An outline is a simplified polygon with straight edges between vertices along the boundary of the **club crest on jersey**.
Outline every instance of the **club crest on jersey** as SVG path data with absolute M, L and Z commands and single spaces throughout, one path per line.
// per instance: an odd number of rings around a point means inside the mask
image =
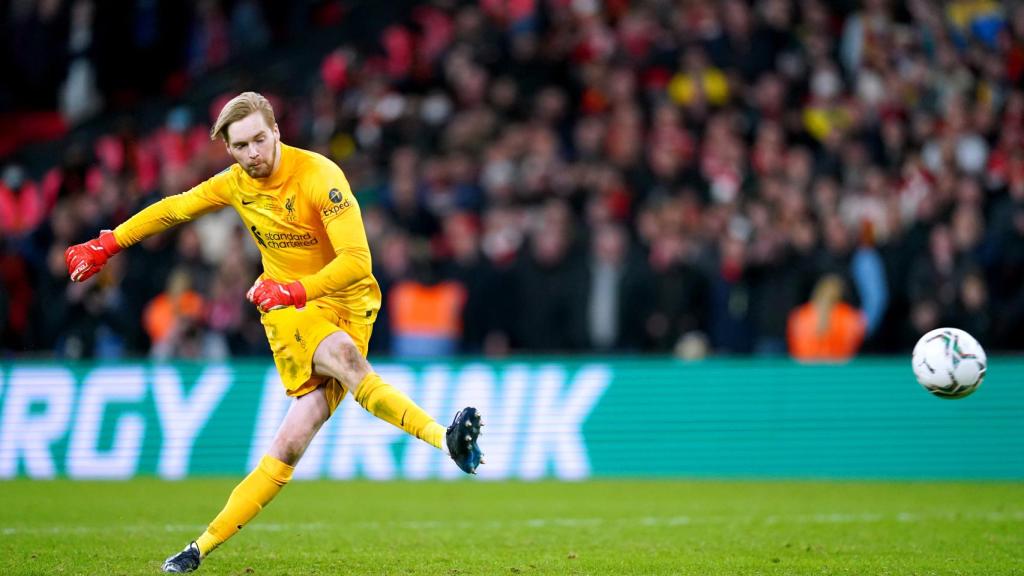
M 285 207 L 287 211 L 286 220 L 290 222 L 294 222 L 298 220 L 295 208 L 295 196 L 291 196 L 285 200 Z

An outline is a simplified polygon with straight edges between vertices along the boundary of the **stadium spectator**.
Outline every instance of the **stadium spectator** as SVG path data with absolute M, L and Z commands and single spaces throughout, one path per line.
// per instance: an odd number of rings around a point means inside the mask
M 189 357 L 198 357 L 202 349 L 202 345 L 197 345 L 205 319 L 206 304 L 202 296 L 192 288 L 192 275 L 184 268 L 178 268 L 171 272 L 166 290 L 148 303 L 143 311 L 143 323 L 152 346 L 151 355 L 156 358 L 166 358 L 182 353 Z
M 863 341 L 866 324 L 864 316 L 859 310 L 842 301 L 844 287 L 842 279 L 836 275 L 828 275 L 817 281 L 811 301 L 793 310 L 789 318 L 788 335 L 790 353 L 794 359 L 805 361 L 841 361 L 853 358 Z
M 865 331 L 869 338 L 879 328 L 888 306 L 889 291 L 884 264 L 881 256 L 875 246 L 873 227 L 868 221 L 862 227 L 860 243 L 854 251 L 850 265 L 851 276 L 859 296 L 861 307 L 865 317 Z
M 926 299 L 934 299 L 943 310 L 951 311 L 957 297 L 957 290 L 962 272 L 958 268 L 952 236 L 948 226 L 940 224 L 934 227 L 930 232 L 927 252 L 923 254 L 911 265 L 908 286 L 911 301 L 918 301 Z
M 587 289 L 585 298 L 588 349 L 606 352 L 634 352 L 642 349 L 644 342 L 644 319 L 648 316 L 650 278 L 643 266 L 634 257 L 627 231 L 621 225 L 609 223 L 598 226 L 592 231 L 590 253 L 587 272 Z
M 7 287 L 0 283 L 0 332 L 11 332 L 16 331 L 9 326 L 10 300 Z
M 950 323 L 966 331 L 980 341 L 991 341 L 993 321 L 990 310 L 990 303 L 987 285 L 981 270 L 972 269 L 963 274 L 959 287 L 957 302 Z
M 5 237 L 0 233 L 0 294 L 0 339 L 5 347 L 16 350 L 27 350 L 31 324 L 29 315 L 36 296 L 30 283 L 29 264 L 18 252 L 9 248 Z
M 514 271 L 516 323 L 515 342 L 524 349 L 540 352 L 576 351 L 586 348 L 586 313 L 581 297 L 586 291 L 586 270 L 583 261 L 577 256 L 578 244 L 577 227 L 567 203 L 559 200 L 549 200 L 540 210 L 530 226 L 528 246 L 517 263 Z
M 508 314 L 507 308 L 500 303 L 509 301 L 502 284 L 502 277 L 482 251 L 480 225 L 474 216 L 466 212 L 457 212 L 446 218 L 443 224 L 444 234 L 443 251 L 439 271 L 440 276 L 458 283 L 465 290 L 465 301 L 461 313 L 461 341 L 457 350 L 463 353 L 477 354 L 485 352 L 498 356 L 508 350 L 507 332 L 503 330 L 502 314 Z
M 0 176 L 0 234 L 8 236 L 20 236 L 34 230 L 46 216 L 46 207 L 41 193 L 38 186 L 33 182 L 25 177 L 24 169 L 17 165 L 8 165 Z
M 749 247 L 746 236 L 750 232 L 746 228 L 748 224 L 741 220 L 734 220 L 720 241 L 715 259 L 715 267 L 711 279 L 709 303 L 709 334 L 712 345 L 717 351 L 729 354 L 746 354 L 753 352 L 754 338 L 751 305 L 751 279 L 748 267 Z
M 433 281 L 430 272 L 423 272 L 415 279 L 406 279 L 391 287 L 387 304 L 391 309 L 390 315 L 392 347 L 391 352 L 400 357 L 447 357 L 455 354 L 462 338 L 462 327 L 461 320 L 466 299 L 466 291 L 460 283 L 451 280 Z
M 90 359 L 109 360 L 124 357 L 126 325 L 136 321 L 120 315 L 120 302 L 123 297 L 120 281 L 123 271 L 120 264 L 114 264 L 106 269 L 91 282 L 68 285 L 66 293 L 67 302 L 66 315 L 62 320 L 59 338 L 57 342 L 57 352 L 59 356 L 71 359 Z
M 1024 291 L 1019 288 L 1024 285 L 1024 203 L 1019 200 L 1011 207 L 1009 229 L 1000 231 L 996 241 L 998 254 L 994 270 L 996 279 L 994 283 L 1002 298 L 1002 306 L 998 314 L 994 337 L 996 342 L 1005 347 L 1019 349 L 1024 343 L 1024 336 L 1020 330 L 1021 322 L 1024 322 Z
M 374 275 L 380 285 L 384 302 L 389 299 L 393 286 L 412 277 L 412 257 L 410 253 L 411 248 L 408 237 L 404 232 L 397 230 L 383 235 L 377 242 L 377 251 L 373 262 L 374 270 Z M 392 311 L 386 306 L 381 306 L 371 343 L 371 350 L 387 353 L 393 349 L 393 331 L 391 315 Z
M 654 203 L 644 208 L 639 216 L 641 241 L 646 244 L 648 266 L 651 271 L 651 307 L 645 319 L 645 349 L 663 352 L 672 350 L 681 337 L 688 334 L 707 331 L 709 283 L 703 262 L 699 262 L 699 252 L 693 230 L 686 227 L 686 215 L 696 211 L 694 202 L 677 199 Z

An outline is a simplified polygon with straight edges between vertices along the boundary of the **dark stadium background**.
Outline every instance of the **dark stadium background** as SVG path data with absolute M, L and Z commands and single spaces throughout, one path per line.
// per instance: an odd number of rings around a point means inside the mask
M 240 298 L 258 270 L 257 257 L 233 218 L 175 231 L 127 253 L 107 278 L 81 290 L 68 286 L 55 254 L 162 196 L 183 191 L 227 165 L 228 155 L 204 138 L 212 116 L 227 97 L 245 89 L 261 90 L 277 104 L 284 141 L 323 152 L 343 166 L 364 208 L 378 278 L 385 289 L 385 314 L 375 327 L 374 354 L 585 352 L 786 355 L 789 313 L 811 300 L 816 283 L 830 273 L 842 280 L 842 298 L 866 316 L 862 353 L 906 353 L 919 335 L 942 324 L 966 328 L 991 350 L 1020 350 L 1024 292 L 1024 175 L 1020 149 L 1024 119 L 1022 13 L 1017 9 L 942 10 L 929 3 L 772 2 L 755 3 L 437 2 L 11 2 L 3 15 L 3 169 L 3 347 L 9 355 L 82 358 L 267 354 L 254 313 Z M 160 343 L 172 319 L 142 321 L 148 305 L 172 286 L 198 296 L 173 341 Z M 446 309 L 429 317 L 395 317 L 391 297 Z M 409 332 L 435 334 L 425 344 Z

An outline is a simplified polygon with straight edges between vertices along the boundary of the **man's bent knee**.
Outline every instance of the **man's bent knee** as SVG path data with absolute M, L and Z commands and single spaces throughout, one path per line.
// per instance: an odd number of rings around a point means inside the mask
M 372 371 L 369 364 L 351 338 L 346 333 L 339 331 L 325 338 L 320 344 L 314 354 L 314 372 L 319 375 L 335 378 L 349 391 L 353 393 L 365 376 Z

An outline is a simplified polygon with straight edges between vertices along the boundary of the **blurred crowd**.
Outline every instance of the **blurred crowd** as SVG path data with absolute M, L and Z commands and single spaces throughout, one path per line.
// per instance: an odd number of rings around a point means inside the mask
M 0 157 L 27 143 L 58 137 L 105 110 L 130 112 L 143 102 L 158 97 L 176 98 L 186 94 L 198 79 L 240 57 L 287 44 L 312 27 L 334 23 L 340 18 L 340 1 L 294 0 L 286 4 L 269 0 L 191 0 L 14 0 L 0 4 L 0 65 L 5 79 L 0 84 L 0 117 L 4 122 L 4 131 L 0 135 Z
M 827 2 L 820 0 L 487 0 L 477 3 L 438 0 L 417 5 L 381 31 L 370 49 L 339 40 L 301 89 L 254 85 L 273 101 L 285 142 L 323 153 L 342 165 L 360 202 L 385 301 L 370 349 L 401 356 L 564 352 L 786 355 L 809 359 L 907 351 L 922 333 L 944 324 L 967 329 L 991 350 L 1024 350 L 1024 83 L 1024 6 L 990 1 Z M 258 253 L 234 212 L 219 212 L 126 251 L 89 283 L 67 282 L 62 251 L 165 195 L 181 192 L 227 165 L 227 153 L 206 135 L 210 119 L 233 93 L 226 92 L 203 109 L 174 107 L 161 128 L 141 134 L 128 123 L 85 145 L 69 145 L 61 162 L 35 181 L 11 163 L 0 180 L 0 228 L 4 244 L 0 269 L 0 343 L 6 351 L 77 357 L 217 357 L 267 353 L 261 325 L 243 294 L 259 272 Z M 198 2 L 227 12 L 245 5 L 254 22 L 268 19 L 260 3 Z

